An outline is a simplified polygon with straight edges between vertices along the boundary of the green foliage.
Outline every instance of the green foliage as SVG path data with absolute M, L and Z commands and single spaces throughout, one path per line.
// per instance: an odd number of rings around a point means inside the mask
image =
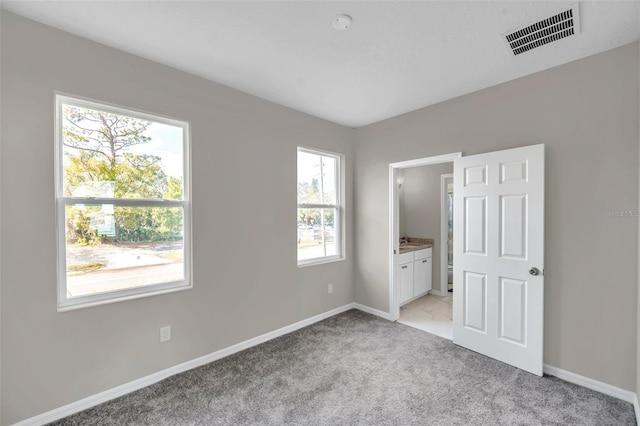
M 167 188 L 164 194 L 164 198 L 168 199 L 179 200 L 183 198 L 183 178 L 170 177 L 168 183 Z
M 298 222 L 308 226 L 314 225 L 318 225 L 322 223 L 322 213 L 324 213 L 324 224 L 333 224 L 335 214 L 334 209 L 300 208 L 298 210 Z M 306 182 L 300 182 L 298 185 L 298 203 L 311 204 L 325 202 L 333 202 L 333 200 L 322 200 L 320 196 L 319 184 L 317 179 L 313 178 L 310 184 Z
M 134 241 L 139 242 L 162 241 L 178 240 L 182 239 L 183 223 L 183 212 L 181 208 L 173 207 L 155 207 L 151 208 L 139 207 L 115 207 L 115 213 L 117 240 L 122 241 Z M 158 196 L 170 199 L 182 200 L 182 179 L 170 177 L 165 191 Z
M 122 160 L 116 163 L 115 198 L 161 198 L 166 191 L 167 187 L 167 177 L 162 169 L 161 160 L 158 156 L 144 155 L 125 154 Z
M 80 246 L 94 246 L 102 243 L 105 238 L 102 236 L 98 235 L 98 234 L 97 230 L 92 230 L 87 238 L 83 237 L 79 237 L 76 241 L 76 244 Z
M 116 233 L 116 237 L 117 241 L 138 242 L 174 241 L 182 239 L 183 217 L 182 209 L 177 207 L 115 207 Z
M 313 178 L 310 185 L 306 182 L 300 182 L 298 185 L 298 203 L 308 204 L 320 202 L 320 193 L 317 179 Z M 320 209 L 315 209 L 299 208 L 298 211 L 299 222 L 308 225 L 319 224 L 321 219 L 320 213 Z
M 65 196 L 93 196 L 111 198 L 182 199 L 182 179 L 167 176 L 163 169 L 160 157 L 150 155 L 127 152 L 127 148 L 148 142 L 152 139 L 144 134 L 151 122 L 121 115 L 75 107 L 66 106 L 64 112 L 64 145 L 74 149 L 65 151 Z M 142 242 L 177 240 L 182 239 L 183 213 L 182 208 L 170 207 L 148 207 L 76 206 L 67 208 L 67 238 L 81 245 L 92 245 L 104 240 L 104 236 L 100 236 L 92 222 L 100 215 L 112 215 L 115 222 L 115 237 L 117 241 Z
M 93 246 L 99 244 L 105 240 L 104 236 L 99 235 L 96 229 L 92 229 L 90 224 L 91 214 L 97 211 L 99 207 L 93 206 L 66 206 L 67 228 L 67 239 L 75 240 L 78 245 L 86 246 L 89 245 Z

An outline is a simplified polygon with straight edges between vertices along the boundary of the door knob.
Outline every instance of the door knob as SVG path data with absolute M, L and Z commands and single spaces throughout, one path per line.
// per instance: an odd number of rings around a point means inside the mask
M 540 273 L 539 272 L 538 268 L 534 267 L 531 267 L 529 271 L 530 274 L 534 276 L 536 276 Z

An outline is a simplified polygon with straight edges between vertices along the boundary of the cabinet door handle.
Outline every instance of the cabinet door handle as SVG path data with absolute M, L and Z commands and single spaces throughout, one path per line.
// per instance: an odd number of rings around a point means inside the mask
M 405 265 L 401 267 L 403 268 L 401 269 L 405 269 L 408 267 Z
M 422 263 L 426 263 L 428 261 L 426 259 L 422 261 Z

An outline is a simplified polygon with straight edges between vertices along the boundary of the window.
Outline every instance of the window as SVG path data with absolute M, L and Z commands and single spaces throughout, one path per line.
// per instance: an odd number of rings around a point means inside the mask
M 305 265 L 342 259 L 341 219 L 342 215 L 340 190 L 341 184 L 341 168 L 339 155 L 302 148 L 298 148 L 297 167 L 297 234 L 298 248 L 297 253 L 298 265 Z
M 65 310 L 190 288 L 190 228 L 188 123 L 68 97 L 56 95 L 56 212 L 58 251 L 58 310 Z

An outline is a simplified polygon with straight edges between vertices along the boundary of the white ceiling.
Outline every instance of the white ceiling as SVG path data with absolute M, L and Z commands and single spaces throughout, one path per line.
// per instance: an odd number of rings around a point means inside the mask
M 636 1 L 580 1 L 581 33 L 515 57 L 500 36 L 505 32 L 536 22 L 572 5 L 575 1 L 291 1 L 5 1 L 1 8 L 46 24 L 191 73 L 257 96 L 346 126 L 358 127 L 629 43 L 640 39 L 640 3 Z M 331 26 L 332 18 L 343 13 L 353 17 L 351 29 L 338 31 Z

